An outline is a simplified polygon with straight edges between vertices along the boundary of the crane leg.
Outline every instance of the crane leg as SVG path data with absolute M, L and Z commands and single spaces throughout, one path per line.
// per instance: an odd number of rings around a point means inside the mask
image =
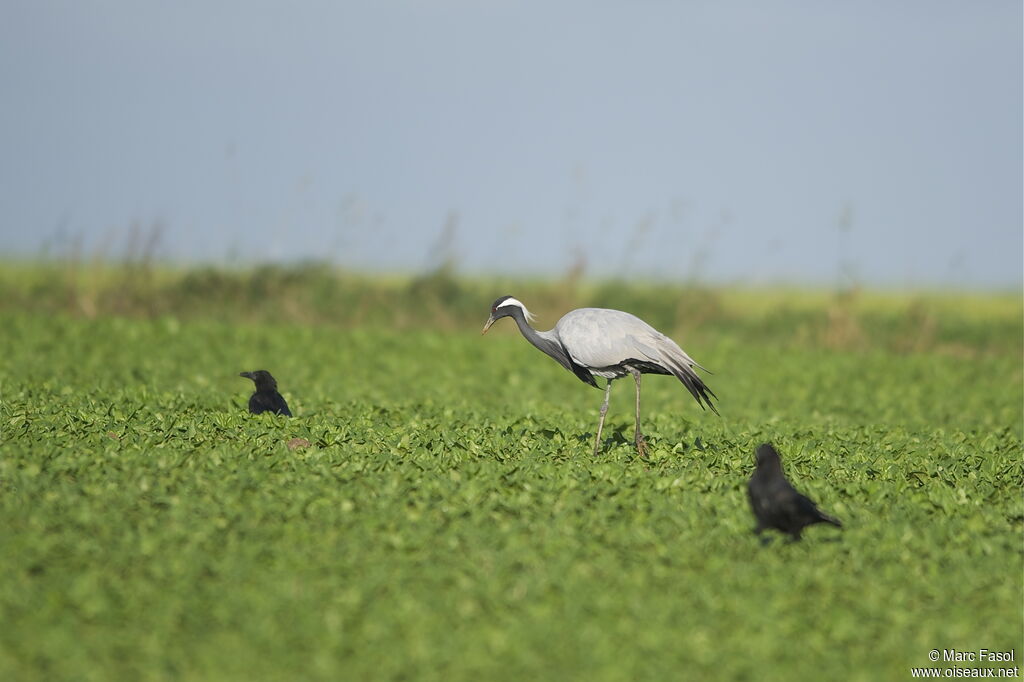
M 594 448 L 594 456 L 598 454 L 600 447 L 602 433 L 609 402 L 610 393 L 610 389 L 612 382 L 611 380 L 607 380 L 606 388 L 603 402 L 600 411 L 600 416 Z
M 641 381 L 641 371 L 631 368 L 629 369 L 635 380 L 636 388 L 636 410 L 635 433 L 635 443 L 638 453 L 641 457 L 646 457 L 647 453 L 647 444 L 641 431 L 640 422 L 640 403 Z

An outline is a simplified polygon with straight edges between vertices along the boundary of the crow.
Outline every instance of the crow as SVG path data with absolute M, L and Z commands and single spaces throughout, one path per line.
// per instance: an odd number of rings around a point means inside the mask
M 258 370 L 251 372 L 241 372 L 239 376 L 250 379 L 255 382 L 256 392 L 250 397 L 248 406 L 251 414 L 260 414 L 267 411 L 291 417 L 292 415 L 285 400 L 277 390 L 277 382 L 267 370 Z
M 837 527 L 842 528 L 840 521 L 822 512 L 810 499 L 796 491 L 783 474 L 780 456 L 771 444 L 766 443 L 759 446 L 756 451 L 756 469 L 748 484 L 748 494 L 752 509 L 758 523 L 754 531 L 757 535 L 767 528 L 773 528 L 791 535 L 793 541 L 800 540 L 803 528 L 818 523 L 829 523 Z

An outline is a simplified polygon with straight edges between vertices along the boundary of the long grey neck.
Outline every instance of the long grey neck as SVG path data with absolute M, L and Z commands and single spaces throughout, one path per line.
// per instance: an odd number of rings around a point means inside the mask
M 545 331 L 538 331 L 531 327 L 526 320 L 521 310 L 515 309 L 511 315 L 517 324 L 522 335 L 533 345 L 559 362 L 565 364 L 567 358 L 561 344 L 555 335 L 553 330 Z

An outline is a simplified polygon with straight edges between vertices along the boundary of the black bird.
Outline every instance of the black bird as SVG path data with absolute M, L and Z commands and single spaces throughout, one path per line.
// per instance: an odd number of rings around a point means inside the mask
M 802 528 L 818 523 L 829 523 L 837 527 L 842 527 L 840 521 L 820 511 L 814 502 L 794 489 L 783 473 L 780 456 L 771 444 L 766 443 L 759 446 L 756 451 L 756 469 L 748 484 L 748 493 L 752 509 L 758 523 L 754 533 L 760 534 L 766 528 L 773 528 L 791 535 L 794 541 L 801 539 Z
M 249 400 L 249 411 L 253 414 L 260 414 L 268 411 L 277 414 L 288 416 L 292 415 L 285 400 L 277 390 L 277 382 L 267 370 L 258 370 L 251 372 L 241 372 L 239 376 L 251 379 L 255 384 L 256 390 Z

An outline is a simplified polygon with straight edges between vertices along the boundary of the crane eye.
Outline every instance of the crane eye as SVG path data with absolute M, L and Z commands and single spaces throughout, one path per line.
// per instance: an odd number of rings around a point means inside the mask
M 496 312 L 497 307 L 495 306 L 496 307 L 492 307 L 492 313 L 495 312 Z

